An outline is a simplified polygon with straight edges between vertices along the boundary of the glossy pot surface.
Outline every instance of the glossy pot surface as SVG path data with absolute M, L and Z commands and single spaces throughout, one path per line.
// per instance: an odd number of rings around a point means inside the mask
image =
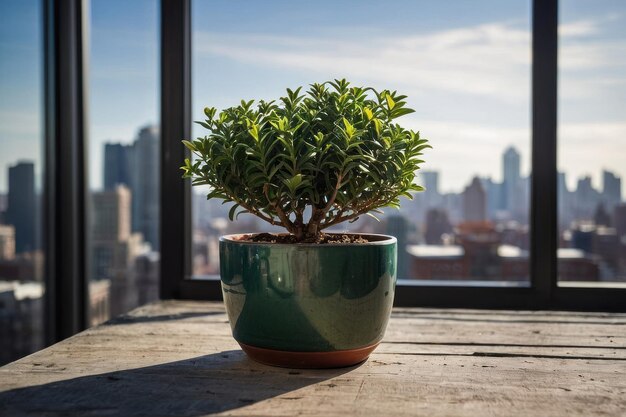
M 229 235 L 220 238 L 220 268 L 223 294 L 234 337 L 249 354 L 250 347 L 271 351 L 288 352 L 312 352 L 329 358 L 328 352 L 345 352 L 373 350 L 383 337 L 393 303 L 396 279 L 397 240 L 392 236 L 368 235 L 374 241 L 367 243 L 341 244 L 284 244 L 247 242 L 238 240 L 242 235 Z

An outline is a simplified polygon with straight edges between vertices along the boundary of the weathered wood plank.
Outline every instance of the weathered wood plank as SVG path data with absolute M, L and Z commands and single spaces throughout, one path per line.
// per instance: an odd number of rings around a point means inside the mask
M 360 366 L 335 370 L 292 370 L 268 367 L 247 360 L 231 337 L 223 307 L 216 303 L 169 301 L 146 306 L 104 325 L 89 330 L 58 344 L 0 369 L 0 415 L 21 416 L 91 415 L 166 416 L 238 415 L 255 416 L 373 415 L 478 416 L 491 415 L 624 416 L 626 408 L 626 315 L 615 314 L 552 312 L 493 312 L 466 310 L 395 309 L 385 340 L 368 361 Z

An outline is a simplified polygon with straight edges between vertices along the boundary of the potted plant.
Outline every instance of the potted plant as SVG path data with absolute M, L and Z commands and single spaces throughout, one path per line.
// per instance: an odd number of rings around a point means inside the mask
M 423 150 L 429 146 L 419 133 L 402 127 L 393 120 L 414 111 L 406 107 L 405 96 L 386 90 L 379 92 L 371 88 L 352 87 L 345 79 L 313 84 L 307 92 L 287 89 L 287 95 L 278 101 L 242 102 L 217 114 L 216 108 L 205 108 L 206 121 L 197 122 L 210 132 L 207 136 L 183 143 L 196 157 L 186 160 L 182 169 L 193 185 L 209 185 L 208 199 L 216 198 L 232 204 L 229 214 L 231 220 L 244 213 L 252 214 L 272 225 L 284 227 L 288 233 L 227 235 L 220 238 L 220 269 L 223 294 L 234 337 L 249 357 L 263 363 L 291 367 L 327 367 L 348 366 L 365 360 L 382 339 L 392 306 L 396 279 L 397 240 L 391 236 L 324 232 L 329 228 L 364 215 L 374 216 L 383 207 L 399 207 L 399 198 L 423 188 L 413 183 Z

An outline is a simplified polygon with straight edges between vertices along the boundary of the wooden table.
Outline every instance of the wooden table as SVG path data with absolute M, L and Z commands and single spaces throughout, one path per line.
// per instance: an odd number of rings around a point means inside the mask
M 81 333 L 71 338 L 0 369 L 0 416 L 201 416 L 211 414 L 253 416 L 365 416 L 626 416 L 626 314 L 418 309 L 395 309 L 383 343 L 366 363 L 355 367 L 331 370 L 293 370 L 269 367 L 248 360 L 231 337 L 222 304 L 206 302 L 165 301 L 140 308 L 127 315 Z

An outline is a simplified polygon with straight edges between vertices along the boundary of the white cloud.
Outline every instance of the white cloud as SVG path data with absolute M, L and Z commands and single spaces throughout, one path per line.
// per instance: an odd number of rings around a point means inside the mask
M 322 76 L 334 74 L 373 84 L 396 88 L 412 97 L 446 97 L 445 102 L 454 104 L 456 100 L 495 113 L 494 102 L 507 105 L 527 102 L 530 94 L 531 59 L 531 37 L 529 29 L 506 23 L 493 23 L 429 33 L 394 36 L 357 32 L 337 38 L 284 37 L 252 34 L 235 35 L 204 32 L 195 34 L 194 49 L 199 55 L 228 58 L 250 66 L 251 73 L 257 67 Z M 604 123 L 604 114 L 594 114 L 592 100 L 602 99 L 604 92 L 611 91 L 619 96 L 626 85 L 626 75 L 623 71 L 605 72 L 626 65 L 626 41 L 602 38 L 604 23 L 621 17 L 609 16 L 570 22 L 560 25 L 559 77 L 566 82 L 558 93 L 561 105 L 572 98 L 588 100 L 584 120 L 598 120 L 597 123 L 559 124 L 559 161 L 572 179 L 588 173 L 597 178 L 603 168 L 615 171 L 626 181 L 626 165 L 623 161 L 626 148 L 626 123 Z M 530 127 L 495 127 L 466 118 L 452 123 L 448 120 L 418 120 L 410 117 L 404 121 L 408 127 L 419 128 L 432 142 L 435 149 L 428 153 L 424 168 L 442 170 L 443 189 L 459 191 L 472 174 L 500 176 L 501 153 L 509 145 L 517 146 L 522 155 L 522 166 L 528 170 L 530 154 Z M 489 105 L 484 104 L 483 99 L 491 100 Z
M 567 71 L 598 69 L 626 65 L 626 44 L 625 40 L 615 41 L 602 40 L 581 42 L 565 39 L 561 44 L 559 54 L 559 69 Z
M 598 20 L 589 19 L 587 20 L 583 20 L 560 24 L 558 28 L 558 32 L 559 36 L 564 37 L 572 37 L 587 36 L 598 32 Z
M 413 90 L 432 89 L 489 96 L 504 101 L 514 101 L 527 96 L 530 76 L 530 35 L 528 31 L 518 29 L 506 24 L 494 23 L 459 29 L 399 37 L 378 36 L 368 37 L 360 36 L 338 40 L 253 35 L 237 36 L 209 33 L 197 34 L 197 52 L 221 56 L 249 64 L 284 69 L 291 69 L 316 73 L 339 73 L 348 77 L 389 84 L 390 79 L 397 85 Z
M 515 103 L 529 96 L 531 69 L 531 37 L 529 29 L 521 29 L 509 23 L 490 23 L 474 26 L 399 37 L 358 33 L 338 39 L 269 36 L 265 35 L 230 35 L 205 32 L 196 33 L 194 41 L 197 53 L 215 55 L 256 66 L 323 74 L 337 74 L 370 82 L 396 85 L 411 94 L 432 91 L 472 95 L 489 98 L 505 103 Z M 602 17 L 560 24 L 560 43 L 559 70 L 566 76 L 577 71 L 626 66 L 626 42 L 586 39 L 582 43 L 580 38 L 598 33 L 605 22 L 616 17 Z M 581 80 L 563 93 L 565 97 L 585 97 L 593 94 L 593 89 Z M 612 77 L 611 82 L 622 86 L 626 77 Z

